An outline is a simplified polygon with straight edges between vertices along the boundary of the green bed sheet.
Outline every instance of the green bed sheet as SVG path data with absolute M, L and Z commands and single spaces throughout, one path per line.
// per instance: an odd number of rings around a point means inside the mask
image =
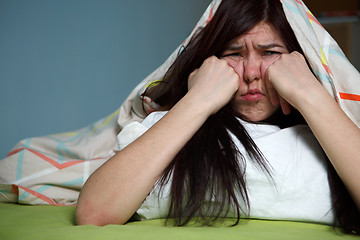
M 43 239 L 58 240 L 58 239 L 67 240 L 72 239 L 83 240 L 102 239 L 100 240 L 115 239 L 144 239 L 149 240 L 154 239 L 159 240 L 163 239 L 172 240 L 205 239 L 209 240 L 214 239 L 235 239 L 239 240 L 244 239 L 274 239 L 278 240 L 301 239 L 305 240 L 318 239 L 360 239 L 358 237 L 336 233 L 331 227 L 325 225 L 306 223 L 283 221 L 276 221 L 254 220 L 245 221 L 234 227 L 220 226 L 206 227 L 208 226 L 194 226 L 178 227 L 164 226 L 164 220 L 153 220 L 138 222 L 132 222 L 122 226 L 118 225 L 109 225 L 104 227 L 90 226 L 76 226 L 74 218 L 75 207 L 57 206 L 32 206 L 7 203 L 0 203 L 0 240 L 11 240 L 34 239 L 39 240 Z M 230 224 L 230 222 L 225 222 L 225 224 Z

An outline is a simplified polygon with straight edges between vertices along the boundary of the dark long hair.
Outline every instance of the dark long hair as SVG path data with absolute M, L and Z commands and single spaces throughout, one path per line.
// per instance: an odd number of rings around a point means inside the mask
M 234 224 L 238 223 L 241 215 L 247 216 L 250 210 L 250 205 L 246 188 L 246 180 L 244 175 L 246 166 L 243 153 L 239 152 L 232 139 L 229 132 L 238 138 L 253 162 L 258 165 L 271 179 L 271 169 L 266 160 L 243 126 L 237 119 L 230 106 L 227 105 L 210 117 L 176 156 L 165 170 L 160 182 L 163 186 L 171 180 L 171 199 L 168 218 L 175 218 L 175 225 L 185 225 L 194 216 L 205 224 L 209 224 L 233 210 L 236 214 L 236 220 Z M 187 80 L 189 75 L 194 69 L 199 68 L 205 59 L 213 55 L 220 57 L 229 41 L 245 33 L 262 21 L 269 23 L 281 37 L 289 52 L 296 51 L 303 53 L 291 28 L 287 21 L 279 0 L 223 0 L 210 23 L 198 32 L 180 54 L 164 76 L 162 83 L 150 89 L 146 94 L 156 102 L 168 109 L 177 103 L 187 92 Z M 360 217 L 355 205 L 330 162 L 329 165 L 329 178 L 335 215 L 337 222 L 345 232 L 360 231 Z M 294 109 L 291 115 L 285 116 L 279 111 L 264 122 L 278 125 L 282 128 L 288 127 L 305 122 L 301 115 Z

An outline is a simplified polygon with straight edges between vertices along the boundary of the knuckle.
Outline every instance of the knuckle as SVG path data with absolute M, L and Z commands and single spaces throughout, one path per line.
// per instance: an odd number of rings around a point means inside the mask
M 211 56 L 209 57 L 204 61 L 207 63 L 212 63 L 216 62 L 217 58 L 215 56 Z
M 225 59 L 219 58 L 221 59 L 218 59 L 220 63 L 225 64 L 227 65 L 227 61 Z

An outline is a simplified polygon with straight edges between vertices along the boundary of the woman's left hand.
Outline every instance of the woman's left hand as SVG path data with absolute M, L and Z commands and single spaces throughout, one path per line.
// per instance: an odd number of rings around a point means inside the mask
M 303 55 L 295 51 L 289 54 L 283 54 L 272 64 L 268 68 L 266 72 L 265 79 L 267 90 L 271 101 L 274 105 L 280 102 L 284 114 L 288 114 L 291 110 L 290 105 L 297 109 L 301 108 L 304 99 L 310 99 L 317 96 L 317 91 L 326 91 L 311 72 L 307 64 Z
M 301 113 L 343 182 L 349 191 L 360 211 L 360 185 L 358 184 L 360 180 L 360 147 L 360 130 L 342 110 L 336 102 L 314 76 L 308 67 L 304 58 L 299 52 L 293 52 L 289 54 L 282 54 L 277 61 L 268 67 L 265 79 L 266 85 L 269 92 L 269 96 L 278 96 L 294 107 Z

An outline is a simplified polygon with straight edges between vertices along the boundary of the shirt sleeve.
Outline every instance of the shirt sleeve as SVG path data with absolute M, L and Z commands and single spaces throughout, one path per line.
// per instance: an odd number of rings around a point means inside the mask
M 147 116 L 141 123 L 137 122 L 133 122 L 125 126 L 122 130 L 117 136 L 117 139 L 119 150 L 121 150 L 134 141 L 144 133 L 158 121 L 168 112 L 161 111 L 163 112 L 154 112 Z

